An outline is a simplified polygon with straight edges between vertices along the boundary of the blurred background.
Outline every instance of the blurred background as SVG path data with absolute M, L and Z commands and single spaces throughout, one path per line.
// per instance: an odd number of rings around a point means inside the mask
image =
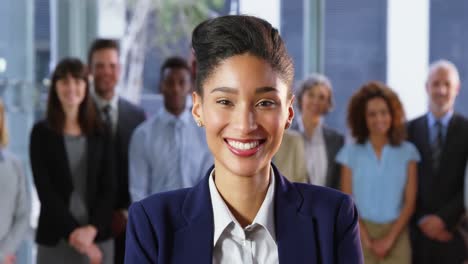
M 439 59 L 448 59 L 455 63 L 460 72 L 462 88 L 455 107 L 458 112 L 468 116 L 468 93 L 463 85 L 468 76 L 468 15 L 468 0 L 353 0 L 112 0 L 0 0 L 0 97 L 5 101 L 11 140 L 8 149 L 20 157 L 31 181 L 28 156 L 29 133 L 34 121 L 43 117 L 50 74 L 56 63 L 65 56 L 76 56 L 87 62 L 88 45 L 97 37 L 114 38 L 121 42 L 121 62 L 124 68 L 118 91 L 121 95 L 142 106 L 150 116 L 162 105 L 158 85 L 160 64 L 168 56 L 177 55 L 190 59 L 190 37 L 193 27 L 206 18 L 229 14 L 248 14 L 263 17 L 279 29 L 295 62 L 297 82 L 312 72 L 322 72 L 331 79 L 336 101 L 335 108 L 326 118 L 326 124 L 346 134 L 345 115 L 348 101 L 352 93 L 364 83 L 370 80 L 377 80 L 385 82 L 398 93 L 404 105 L 408 120 L 425 113 L 427 101 L 424 85 L 429 62 Z M 32 263 L 34 248 L 32 242 L 25 242 L 18 263 Z M 34 203 L 30 235 L 32 241 L 38 213 L 37 199 L 33 196 Z

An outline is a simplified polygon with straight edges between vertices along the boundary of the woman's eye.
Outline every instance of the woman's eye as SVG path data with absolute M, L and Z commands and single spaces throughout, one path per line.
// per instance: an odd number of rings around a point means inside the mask
M 261 107 L 271 107 L 275 105 L 275 102 L 274 101 L 264 100 L 265 101 L 260 101 L 257 105 Z
M 221 100 L 217 100 L 216 103 L 219 104 L 227 106 L 232 104 L 229 100 L 223 99 L 219 99 Z

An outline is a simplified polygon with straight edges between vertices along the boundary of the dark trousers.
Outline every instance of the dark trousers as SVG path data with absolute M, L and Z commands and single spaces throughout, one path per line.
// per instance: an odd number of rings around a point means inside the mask
M 468 211 L 465 215 L 463 220 L 460 226 L 460 232 L 464 240 L 465 244 L 466 252 L 468 252 Z M 468 263 L 468 256 L 466 256 L 466 263 Z
M 114 238 L 114 246 L 115 250 L 114 255 L 114 263 L 117 264 L 122 264 L 124 263 L 125 249 L 125 241 L 126 233 L 124 232 L 118 236 Z
M 125 246 L 126 228 L 127 220 L 125 214 L 124 215 L 123 210 L 120 209 L 115 211 L 114 211 L 112 219 L 112 227 L 114 239 L 114 249 L 115 247 L 114 256 L 114 263 L 117 264 L 122 264 L 124 263 L 125 251 Z
M 461 234 L 457 231 L 454 233 L 454 237 L 451 241 L 445 242 L 439 242 L 428 238 L 421 232 L 417 226 L 412 225 L 410 234 L 413 253 L 413 264 L 440 264 L 438 263 L 456 264 L 463 263 L 467 254 L 466 248 Z

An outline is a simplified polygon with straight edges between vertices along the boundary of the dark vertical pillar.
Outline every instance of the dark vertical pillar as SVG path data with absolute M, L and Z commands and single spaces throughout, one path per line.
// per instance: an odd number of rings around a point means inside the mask
M 329 114 L 326 121 L 330 126 L 344 132 L 346 127 L 346 113 L 348 102 L 352 93 L 364 83 L 370 80 L 386 81 L 386 66 L 387 60 L 386 55 L 387 5 L 385 0 L 357 0 L 353 1 L 341 0 L 327 0 L 325 4 L 324 31 L 324 72 L 332 82 L 334 90 L 336 105 L 334 111 Z
M 461 85 L 460 93 L 457 99 L 455 110 L 468 117 L 468 94 L 466 82 L 468 82 L 468 36 L 467 32 L 468 24 L 468 17 L 466 13 L 468 9 L 468 1 L 462 0 L 453 0 L 448 2 L 443 0 L 430 0 L 430 34 L 429 57 L 430 62 L 441 59 L 446 59 L 452 61 L 457 67 L 460 73 Z
M 304 40 L 303 33 L 303 25 L 304 21 L 303 14 L 303 0 L 281 0 L 280 19 L 281 23 L 280 30 L 282 37 L 286 44 L 288 51 L 292 57 L 294 61 L 296 75 L 294 79 L 299 80 L 303 78 L 303 66 L 304 62 L 303 45 Z

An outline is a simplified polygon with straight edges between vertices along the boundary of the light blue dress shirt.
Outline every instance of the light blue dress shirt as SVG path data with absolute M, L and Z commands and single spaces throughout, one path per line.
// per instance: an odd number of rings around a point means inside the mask
M 433 112 L 428 112 L 427 117 L 429 132 L 430 144 L 431 144 L 436 141 L 437 134 L 436 121 L 438 120 L 441 122 L 442 126 L 442 135 L 445 140 L 446 137 L 449 123 L 453 115 L 453 111 L 449 111 L 443 116 L 439 119 L 435 119 L 437 118 L 431 113 Z
M 131 197 L 133 201 L 138 201 L 152 194 L 182 188 L 191 187 L 204 177 L 210 166 L 214 163 L 207 146 L 204 129 L 197 126 L 189 110 L 185 110 L 181 115 L 177 117 L 171 114 L 163 107 L 157 114 L 137 127 L 132 136 L 129 151 L 129 186 Z
M 352 183 L 353 195 L 361 218 L 377 223 L 388 223 L 398 218 L 403 204 L 405 187 L 407 178 L 407 169 L 409 161 L 420 161 L 420 156 L 414 145 L 406 141 L 402 142 L 399 146 L 385 145 L 382 151 L 380 161 L 377 157 L 371 144 L 368 140 L 365 144 L 349 144 L 344 146 L 338 154 L 336 160 L 350 168 L 352 172 Z

